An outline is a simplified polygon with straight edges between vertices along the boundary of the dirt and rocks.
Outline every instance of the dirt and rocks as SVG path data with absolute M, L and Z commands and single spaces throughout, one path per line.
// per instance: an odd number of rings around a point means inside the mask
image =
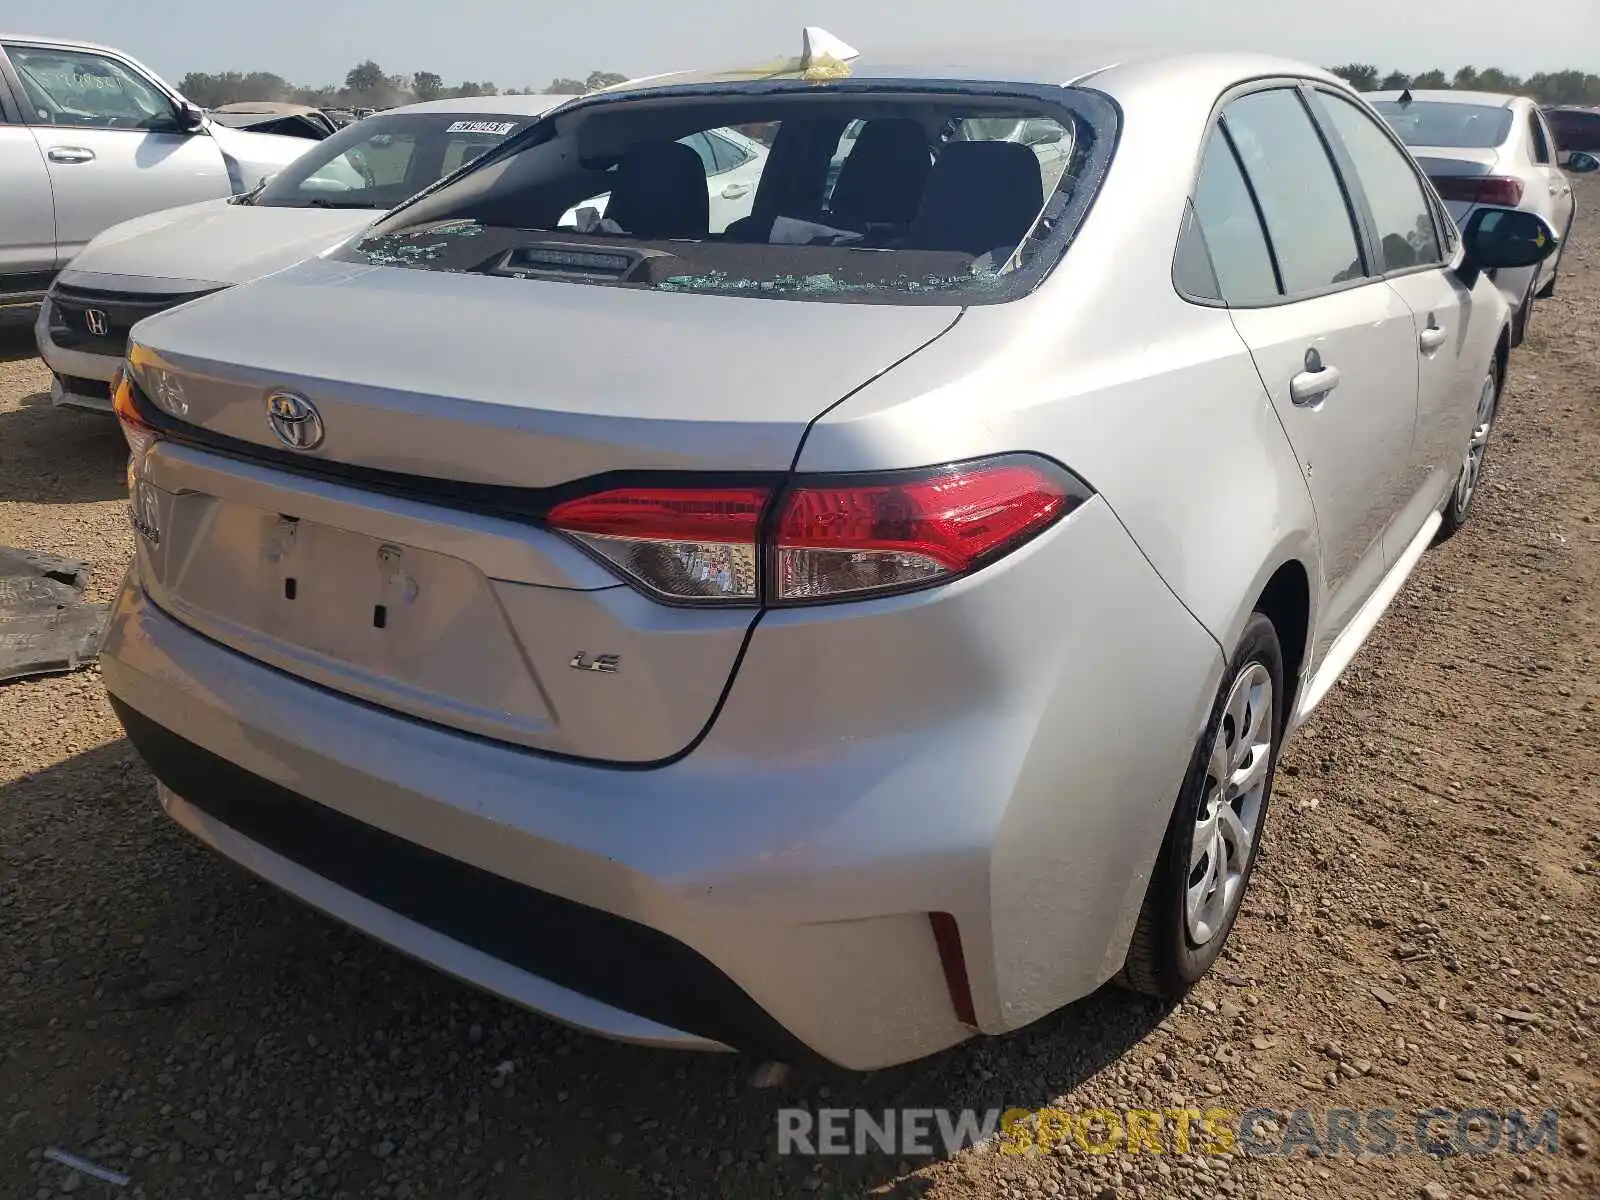
M 809 1069 L 766 1073 L 739 1057 L 680 1056 L 607 1044 L 527 1015 L 416 965 L 293 903 L 207 852 L 158 814 L 150 777 L 124 743 L 93 671 L 0 687 L 0 1196 L 279 1197 L 985 1197 L 1600 1197 L 1600 321 L 1600 184 L 1584 181 L 1560 295 L 1539 305 L 1529 342 L 1516 353 L 1480 507 L 1464 533 L 1429 555 L 1347 677 L 1284 756 L 1263 860 L 1229 953 L 1183 1004 L 1167 1013 L 1109 989 L 1011 1038 L 975 1042 L 926 1062 L 865 1076 Z M 1289 1144 L 1292 1154 L 1211 1153 L 1197 1132 L 1190 1153 L 1087 1153 L 1068 1137 L 1052 1153 L 796 1158 L 776 1154 L 778 1108 L 834 1108 L 1279 1110 L 1251 1145 Z M 93 562 L 91 599 L 110 598 L 132 545 L 122 509 L 121 440 L 108 420 L 49 408 L 46 373 L 20 336 L 0 342 L 0 540 Z M 1556 1114 L 1555 1148 L 1512 1154 L 1506 1128 L 1472 1109 Z M 1413 1154 L 1417 1114 L 1448 1109 L 1423 1130 L 1457 1143 L 1457 1122 L 1480 1153 Z M 56 1146 L 132 1177 L 121 1190 L 42 1158 Z M 1357 1111 L 1361 1138 L 1341 1145 L 1328 1126 L 1332 1109 Z M 1395 1110 L 1396 1149 L 1386 1154 L 1370 1110 Z

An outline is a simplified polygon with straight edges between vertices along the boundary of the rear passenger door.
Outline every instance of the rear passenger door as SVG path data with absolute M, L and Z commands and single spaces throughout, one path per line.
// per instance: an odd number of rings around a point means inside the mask
M 1476 418 L 1482 383 L 1502 327 L 1498 307 L 1479 301 L 1450 268 L 1455 249 L 1455 233 L 1427 192 L 1415 164 L 1387 128 L 1352 101 L 1322 88 L 1311 93 L 1314 107 L 1324 121 L 1375 258 L 1374 273 L 1381 273 L 1411 311 L 1419 359 L 1419 398 L 1408 485 L 1410 496 L 1393 532 L 1391 555 L 1402 551 L 1453 485 Z
M 1208 144 L 1194 199 L 1196 220 L 1210 253 L 1224 303 L 1251 354 L 1302 468 L 1315 507 L 1322 550 L 1326 620 L 1316 650 L 1319 656 L 1372 593 L 1389 565 L 1384 534 L 1404 503 L 1417 399 L 1417 345 L 1411 312 L 1393 289 L 1371 274 L 1346 194 L 1298 86 L 1280 84 L 1238 95 L 1226 102 Z
M 1534 107 L 1529 113 L 1531 141 L 1537 171 L 1549 199 L 1553 228 L 1564 239 L 1570 230 L 1575 209 L 1575 203 L 1570 183 L 1558 163 L 1558 146 L 1543 113 Z M 1554 257 L 1541 266 L 1541 271 L 1553 274 L 1556 268 Z

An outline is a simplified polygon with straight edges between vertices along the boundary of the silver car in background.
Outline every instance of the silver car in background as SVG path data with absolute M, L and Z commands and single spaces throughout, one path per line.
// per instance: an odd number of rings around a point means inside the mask
M 575 1026 L 650 1045 L 751 1050 L 873 1069 L 1025 1025 L 1114 979 L 1161 997 L 1182 994 L 1216 959 L 1233 925 L 1260 844 L 1278 752 L 1343 672 L 1429 544 L 1463 522 L 1477 489 L 1509 352 L 1510 310 L 1485 272 L 1535 264 L 1556 248 L 1546 222 L 1486 208 L 1459 232 L 1409 155 L 1371 108 L 1332 75 L 1286 60 L 1215 54 L 1023 69 L 805 56 L 786 71 L 666 78 L 571 104 L 328 254 L 141 323 L 115 401 L 128 439 L 137 558 L 114 609 L 101 667 L 115 710 L 159 781 L 165 811 L 194 835 L 297 897 L 449 973 Z M 723 127 L 762 128 L 770 149 L 749 217 L 712 236 L 703 163 L 679 138 Z M 610 196 L 605 225 L 581 234 L 557 225 L 600 181 Z M 1020 120 L 1067 159 L 1048 190 L 1034 148 L 1007 136 Z M 859 120 L 855 144 L 830 180 L 841 137 Z
M 377 216 L 512 136 L 570 96 L 536 95 L 438 100 L 389 110 L 350 125 L 320 143 L 305 142 L 306 152 L 292 164 L 241 195 L 170 208 L 119 224 L 97 235 L 54 281 L 36 319 L 38 352 L 53 372 L 52 401 L 60 405 L 111 411 L 111 383 L 124 359 L 130 328 L 145 317 L 282 268 L 335 245 L 370 224 Z
M 1558 146 L 1539 104 L 1527 97 L 1454 90 L 1422 90 L 1368 93 L 1367 98 L 1406 143 L 1432 181 L 1458 225 L 1464 226 L 1478 206 L 1512 207 L 1542 217 L 1564 240 L 1570 233 L 1576 211 L 1571 184 L 1558 162 Z M 1552 295 L 1557 285 L 1560 253 L 1535 266 L 1508 270 L 1496 274 L 1496 282 L 1514 310 L 1513 346 L 1521 343 L 1532 315 L 1534 300 Z
M 16 313 L 28 318 L 53 276 L 106 227 L 156 210 L 244 192 L 262 177 L 286 166 L 310 146 L 305 139 L 238 130 L 214 122 L 141 63 L 116 49 L 77 41 L 0 33 L 0 270 L 0 319 Z

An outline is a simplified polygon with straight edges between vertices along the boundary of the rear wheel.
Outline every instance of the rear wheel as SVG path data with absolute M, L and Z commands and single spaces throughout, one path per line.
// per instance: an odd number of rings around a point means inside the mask
M 1142 908 L 1119 982 L 1131 989 L 1165 999 L 1180 997 L 1206 972 L 1219 955 L 1235 921 L 1254 865 L 1265 822 L 1284 721 L 1283 657 L 1276 630 L 1268 618 L 1256 612 L 1247 625 L 1223 681 L 1179 797 Z
M 1482 383 L 1475 422 L 1464 453 L 1456 484 L 1443 510 L 1443 519 L 1437 537 L 1438 542 L 1449 538 L 1466 522 L 1471 505 L 1479 490 L 1488 447 L 1497 413 L 1500 390 L 1498 367 L 1492 367 Z

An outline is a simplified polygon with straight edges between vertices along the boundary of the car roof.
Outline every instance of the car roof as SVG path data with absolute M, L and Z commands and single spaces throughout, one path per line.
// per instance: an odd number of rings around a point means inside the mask
M 535 94 L 531 95 L 503 95 L 451 98 L 416 103 L 380 111 L 375 116 L 469 113 L 500 114 L 510 116 L 532 116 L 541 114 L 574 98 L 570 95 Z
M 1494 107 L 1511 107 L 1527 98 L 1507 94 L 1449 89 L 1409 89 L 1413 101 L 1455 103 Z M 1363 93 L 1368 102 L 1396 100 L 1405 94 L 1405 90 L 1388 90 Z
M 1311 78 L 1344 87 L 1344 82 L 1320 68 L 1288 58 L 1259 54 L 1168 50 L 1137 44 L 1067 40 L 1032 40 L 1009 43 L 953 43 L 949 46 L 866 53 L 846 62 L 847 73 L 834 78 L 1060 86 L 1084 85 L 1115 94 L 1120 87 L 1146 87 L 1163 81 L 1199 91 L 1212 84 L 1219 91 L 1243 80 L 1284 76 Z M 801 78 L 795 60 L 770 60 L 740 68 L 687 71 L 636 79 L 607 90 L 618 93 L 659 87 L 734 84 Z
M 129 58 L 128 52 L 114 47 L 83 40 L 28 34 L 15 34 L 0 32 L 0 41 L 24 43 L 62 49 L 88 50 L 108 53 Z

